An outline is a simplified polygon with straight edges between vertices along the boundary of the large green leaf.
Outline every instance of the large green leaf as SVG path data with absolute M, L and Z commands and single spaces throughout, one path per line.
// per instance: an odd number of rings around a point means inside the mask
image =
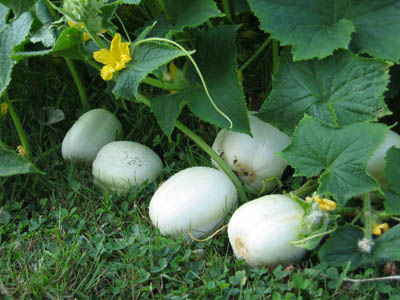
M 13 151 L 2 149 L 0 149 L 0 176 L 9 176 L 13 175 L 30 173 L 34 173 L 45 174 L 39 170 L 28 160 L 22 156 Z
M 32 8 L 35 3 L 38 0 L 0 0 L 0 2 L 8 7 L 13 10 L 14 14 L 18 17 L 19 16 L 23 13 L 27 11 L 31 8 Z
M 19 45 L 24 42 L 29 32 L 31 26 L 34 19 L 30 13 L 26 12 L 14 21 L 3 30 L 0 35 L 0 97 L 7 87 L 11 79 L 12 70 L 16 62 L 9 57 L 17 47 L 15 47 Z
M 311 177 L 319 175 L 320 186 L 317 193 L 331 195 L 343 206 L 346 202 L 350 198 L 364 193 L 379 189 L 375 180 L 366 173 L 366 166 L 368 161 L 383 140 L 385 133 L 388 129 L 383 124 L 361 123 L 355 123 L 339 129 L 326 126 L 309 116 L 305 116 L 296 129 L 292 142 L 281 154 L 296 171 L 295 175 Z
M 9 13 L 9 8 L 0 3 L 0 32 L 5 28 L 6 22 L 7 17 Z
M 218 9 L 215 2 L 210 0 L 164 0 L 165 8 L 165 13 L 161 13 L 156 20 L 157 23 L 151 33 L 154 36 L 172 36 L 174 33 L 183 31 L 184 27 L 196 27 L 202 24 L 212 17 L 216 17 L 222 15 Z
M 389 213 L 394 214 L 400 214 L 400 180 L 399 182 L 400 174 L 400 149 L 397 149 L 393 147 L 387 151 L 386 156 L 386 166 L 384 172 L 385 178 L 388 182 L 388 186 L 384 190 L 384 195 L 385 201 L 384 199 L 385 208 Z
M 207 31 L 201 31 L 197 37 L 196 44 L 196 52 L 193 56 L 199 67 L 204 77 L 207 86 L 212 98 L 219 109 L 223 111 L 233 122 L 233 126 L 232 130 L 245 133 L 250 133 L 245 100 L 243 91 L 238 79 L 237 72 L 235 39 L 237 27 L 231 26 L 220 26 Z M 159 124 L 166 134 L 170 135 L 173 129 L 175 121 L 179 114 L 182 107 L 187 104 L 192 112 L 203 120 L 223 128 L 229 128 L 229 122 L 215 110 L 199 82 L 196 73 L 192 71 L 191 78 L 191 85 L 188 89 L 175 94 L 159 97 L 151 100 L 151 106 Z
M 315 59 L 306 61 L 292 62 L 288 48 L 282 54 L 277 74 L 273 79 L 273 87 L 270 94 L 262 106 L 257 117 L 278 127 L 290 135 L 298 123 L 306 113 L 319 119 L 324 123 L 330 126 L 336 127 L 363 121 L 372 121 L 376 120 L 387 112 L 383 94 L 389 81 L 388 67 L 382 62 L 357 57 L 345 51 L 337 51 L 334 55 L 322 60 Z
M 376 57 L 398 62 L 400 58 L 400 2 L 396 0 L 360 0 L 356 1 L 342 0 L 304 0 L 300 1 L 292 0 L 281 1 L 269 0 L 248 0 L 251 8 L 260 21 L 260 27 L 265 31 L 271 33 L 272 37 L 280 40 L 282 45 L 292 45 L 294 60 L 310 59 L 315 57 L 322 58 L 332 54 L 335 49 L 348 49 L 350 41 L 356 49 Z
M 351 264 L 349 269 L 353 270 L 371 261 L 370 255 L 360 251 L 358 245 L 358 241 L 363 238 L 363 231 L 358 228 L 351 226 L 345 226 L 332 233 L 329 238 L 320 249 L 318 253 L 321 261 L 325 262 L 331 266 L 345 266 L 349 261 Z
M 136 46 L 133 52 L 132 60 L 129 64 L 127 68 L 120 73 L 116 84 L 113 90 L 113 93 L 124 98 L 135 100 L 137 96 L 137 92 L 139 85 L 147 75 L 159 67 L 180 56 L 185 54 L 179 49 L 170 45 L 153 42 L 148 42 Z

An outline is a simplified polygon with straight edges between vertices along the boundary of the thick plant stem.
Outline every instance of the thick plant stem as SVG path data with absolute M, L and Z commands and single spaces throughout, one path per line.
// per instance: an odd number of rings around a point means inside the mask
M 76 86 L 77 87 L 81 102 L 84 109 L 88 109 L 89 107 L 87 96 L 86 92 L 79 75 L 76 69 L 74 64 L 71 59 L 64 57 L 65 60 L 68 67 L 70 71 Z
M 273 40 L 272 42 L 272 46 L 273 62 L 273 74 L 275 74 L 278 68 L 279 62 L 279 42 L 277 40 Z
M 227 18 L 231 23 L 232 21 L 232 14 L 230 6 L 229 0 L 222 0 L 223 10 Z
M 25 132 L 22 126 L 22 124 L 18 116 L 15 111 L 11 101 L 10 100 L 6 92 L 4 95 L 5 103 L 7 104 L 10 114 L 15 126 L 20 139 L 21 143 L 24 148 L 25 153 L 25 157 L 30 160 L 31 160 L 32 156 L 29 143 Z
M 365 229 L 364 236 L 368 241 L 372 241 L 372 221 L 371 204 L 370 197 L 369 193 L 365 193 L 363 199 L 363 211 L 364 223 Z
M 155 2 L 158 8 L 161 12 L 164 12 L 165 10 L 165 5 L 163 1 L 164 0 L 155 0 Z
M 271 42 L 271 38 L 266 39 L 263 43 L 255 52 L 239 69 L 241 71 L 243 71 L 256 59 L 269 44 Z
M 299 197 L 303 198 L 309 194 L 313 192 L 317 189 L 318 185 L 318 184 L 317 180 L 312 179 L 310 180 L 309 180 L 300 187 L 297 189 L 291 192 L 293 194 Z
M 204 140 L 183 124 L 177 120 L 174 126 L 187 136 L 212 158 L 231 180 L 235 186 L 238 192 L 241 202 L 246 202 L 248 201 L 246 193 L 244 188 L 240 180 L 228 165 Z M 150 102 L 147 98 L 140 94 L 138 94 L 138 100 L 150 107 Z

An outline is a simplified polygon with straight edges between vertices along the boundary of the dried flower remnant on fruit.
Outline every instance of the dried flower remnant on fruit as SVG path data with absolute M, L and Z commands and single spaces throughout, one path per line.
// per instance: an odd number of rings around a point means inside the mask
M 114 72 L 124 69 L 126 67 L 126 63 L 131 60 L 129 49 L 129 42 L 121 42 L 121 35 L 117 33 L 112 40 L 110 50 L 104 49 L 94 52 L 93 56 L 95 60 L 105 65 L 101 70 L 101 77 L 105 80 L 111 80 Z
M 24 156 L 26 155 L 25 148 L 21 145 L 20 144 L 17 148 L 17 153 L 18 151 L 19 155 Z
M 6 115 L 8 111 L 8 105 L 6 103 L 2 103 L 0 106 L 0 111 L 1 115 Z
M 372 234 L 379 236 L 383 233 L 387 231 L 389 228 L 389 227 L 388 223 L 383 223 L 381 224 L 372 224 Z

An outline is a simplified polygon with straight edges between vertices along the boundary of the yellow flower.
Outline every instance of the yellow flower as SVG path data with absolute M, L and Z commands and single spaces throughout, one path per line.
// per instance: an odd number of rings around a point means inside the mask
M 111 80 L 114 72 L 124 69 L 126 67 L 126 63 L 131 60 L 129 49 L 129 42 L 121 42 L 121 35 L 117 33 L 112 40 L 110 50 L 102 49 L 93 53 L 94 59 L 99 62 L 105 65 L 101 70 L 101 77 L 105 80 Z
M 388 223 L 376 224 L 373 223 L 372 226 L 372 234 L 379 236 L 380 235 L 384 232 L 386 232 L 389 228 L 389 227 Z
M 314 199 L 316 203 L 318 203 L 321 210 L 330 211 L 335 210 L 337 205 L 336 202 L 333 201 L 325 198 L 321 198 L 317 195 L 315 195 Z
M 2 103 L 0 106 L 0 111 L 1 115 L 6 115 L 8 111 L 8 105 L 6 103 Z
M 20 144 L 17 148 L 18 153 L 22 156 L 25 156 L 26 153 L 24 147 L 21 145 Z
M 67 22 L 70 27 L 74 27 L 77 26 L 81 29 L 83 30 L 84 28 L 84 26 L 82 22 L 74 23 L 74 22 L 69 20 L 68 22 Z M 90 40 L 91 39 L 90 35 L 89 35 L 85 32 L 83 32 L 83 40 L 86 41 Z M 105 33 L 106 31 L 107 30 L 103 29 L 102 28 L 101 33 Z

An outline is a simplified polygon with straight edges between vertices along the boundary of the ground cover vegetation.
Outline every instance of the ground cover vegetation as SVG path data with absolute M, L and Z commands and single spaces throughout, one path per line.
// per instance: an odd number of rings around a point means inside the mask
M 392 0 L 328 1 L 213 0 L 63 0 L 0 0 L 0 288 L 0 297 L 6 299 L 354 299 L 399 299 L 397 263 L 400 259 L 400 188 L 399 181 L 400 145 L 398 133 L 400 81 L 400 2 Z M 172 176 L 188 167 L 210 167 L 228 182 L 233 210 L 218 210 L 217 216 L 200 233 L 190 226 L 202 220 L 197 216 L 190 217 L 185 230 L 168 222 L 160 229 L 156 220 L 168 209 L 168 205 L 149 214 L 153 197 L 170 188 Z M 143 144 L 160 157 L 157 169 L 137 185 L 134 177 L 118 185 L 115 176 L 102 183 L 104 172 L 116 176 L 111 163 L 119 164 L 127 175 L 133 162 L 121 154 L 107 160 L 106 154 L 97 160 L 95 182 L 92 169 L 94 143 L 107 143 L 113 140 L 122 140 Z M 279 194 L 286 204 L 284 211 L 262 198 L 257 203 L 272 211 L 277 223 L 271 219 L 261 225 L 246 222 L 244 208 L 235 216 L 236 209 L 268 194 Z M 118 128 L 118 134 L 101 133 L 99 128 L 106 128 L 106 117 L 99 117 L 92 126 L 74 133 L 69 131 L 79 117 L 94 109 L 104 109 L 119 119 L 109 128 Z M 275 163 L 268 155 L 267 141 L 279 135 L 282 145 Z M 186 198 L 176 190 L 176 203 L 184 203 L 174 211 L 184 211 Z M 67 132 L 79 141 L 77 149 L 63 140 Z M 275 172 L 256 169 L 266 159 L 265 165 L 277 164 Z M 252 256 L 254 244 L 272 257 Z M 293 211 L 296 216 L 296 224 L 281 220 Z M 278 241 L 277 236 L 296 236 L 294 241 Z M 90 142 L 90 155 L 78 157 Z M 185 193 L 189 193 L 191 181 L 185 178 Z M 246 239 L 243 229 L 258 237 Z M 259 145 L 255 142 L 259 134 L 265 138 Z M 263 125 L 276 130 L 269 134 Z

